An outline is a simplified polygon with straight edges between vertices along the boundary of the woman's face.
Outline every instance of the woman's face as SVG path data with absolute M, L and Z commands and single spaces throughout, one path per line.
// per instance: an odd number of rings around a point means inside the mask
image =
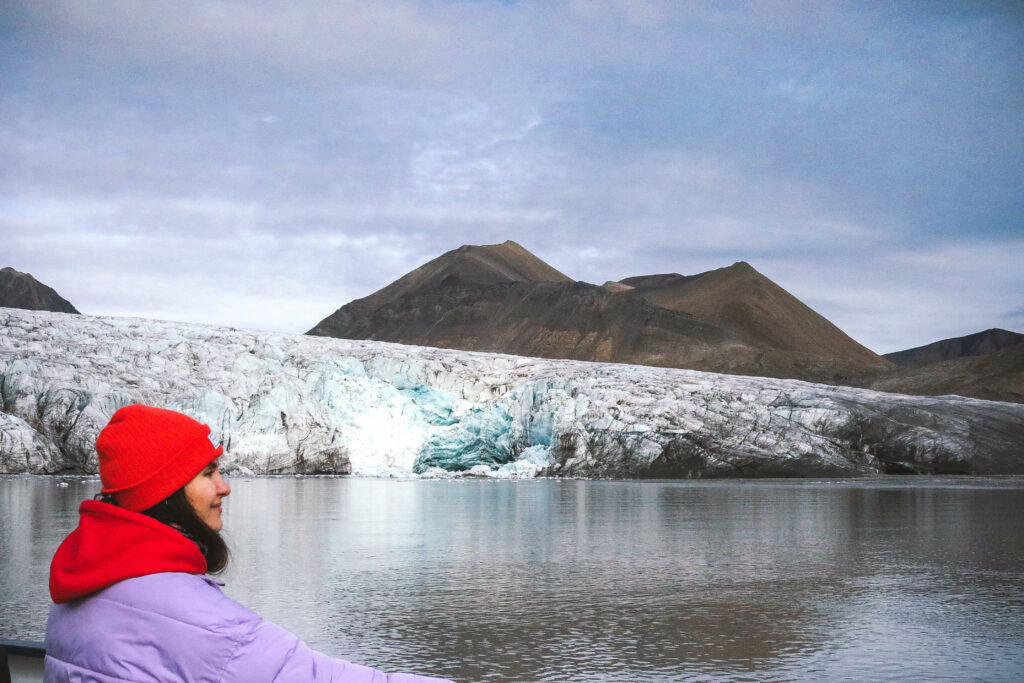
M 186 497 L 201 520 L 214 531 L 221 531 L 223 524 L 221 517 L 223 498 L 230 494 L 231 490 L 220 474 L 218 460 L 215 459 L 196 475 L 185 487 Z

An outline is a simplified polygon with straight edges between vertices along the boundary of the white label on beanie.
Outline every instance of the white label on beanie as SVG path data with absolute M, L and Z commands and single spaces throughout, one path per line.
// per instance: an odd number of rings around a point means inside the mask
M 208 435 L 208 438 L 215 449 L 220 446 L 220 441 L 216 434 L 212 430 Z

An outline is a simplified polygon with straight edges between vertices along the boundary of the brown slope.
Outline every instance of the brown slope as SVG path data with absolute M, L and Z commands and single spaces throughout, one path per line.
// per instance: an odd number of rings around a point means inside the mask
M 306 333 L 321 336 L 345 336 L 340 332 L 349 327 L 351 317 L 365 315 L 408 294 L 433 287 L 448 278 L 470 284 L 483 285 L 505 282 L 573 282 L 570 278 L 552 267 L 515 242 L 510 240 L 498 245 L 464 245 L 424 264 L 383 288 L 363 298 L 350 302 L 320 322 Z
M 737 365 L 754 363 L 759 353 L 723 330 L 696 317 L 656 307 L 630 291 L 617 294 L 585 282 L 502 282 L 490 284 L 469 283 L 449 274 L 442 281 L 403 295 L 369 313 L 357 313 L 344 306 L 333 322 L 340 325 L 335 336 L 480 351 L 492 351 L 530 356 L 683 367 L 726 372 L 735 370 Z
M 631 292 L 632 288 L 618 284 L 603 288 L 570 279 L 512 241 L 498 245 L 464 246 L 440 256 L 367 297 L 348 303 L 308 332 L 314 335 L 377 340 L 471 350 L 484 350 L 534 356 L 646 364 L 728 371 L 741 360 L 749 366 L 759 353 L 716 326 L 686 314 L 660 309 Z
M 570 280 L 515 243 L 483 247 L 462 247 L 431 261 L 370 296 L 348 303 L 314 327 L 308 334 L 558 358 L 644 364 L 840 383 L 875 374 L 892 365 L 863 348 L 745 264 L 697 276 L 651 276 L 598 286 Z M 786 333 L 801 334 L 800 324 L 816 324 L 815 315 L 834 336 L 802 340 L 814 353 L 802 354 Z M 818 346 L 846 341 L 867 354 L 866 358 L 838 359 Z M 758 315 L 776 315 L 781 310 L 797 318 L 794 322 L 757 321 Z
M 623 279 L 622 283 L 634 287 L 650 302 L 661 307 L 698 316 L 722 327 L 754 347 L 764 350 L 767 354 L 760 372 L 781 376 L 800 376 L 789 371 L 804 365 L 818 368 L 809 377 L 832 366 L 835 370 L 832 381 L 855 382 L 893 369 L 891 363 L 850 338 L 837 327 L 745 262 L 739 262 L 728 267 L 691 276 L 672 274 L 645 276 Z
M 1024 342 L 1024 334 L 996 328 L 965 336 L 941 340 L 930 344 L 883 355 L 899 366 L 919 366 L 963 357 L 987 355 Z
M 69 313 L 75 314 L 79 313 L 71 303 L 64 299 L 54 290 L 48 286 L 38 281 L 30 274 L 21 272 L 9 267 L 5 267 L 0 270 L 0 307 Z
M 920 395 L 941 395 L 952 394 L 989 400 L 1024 403 L 1024 344 L 1017 344 L 993 353 L 980 356 L 967 356 L 919 366 L 899 368 L 891 374 L 878 379 L 871 384 L 871 388 L 882 391 Z

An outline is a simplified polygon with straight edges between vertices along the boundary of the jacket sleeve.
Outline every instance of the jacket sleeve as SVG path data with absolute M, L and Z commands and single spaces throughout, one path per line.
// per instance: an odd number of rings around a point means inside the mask
M 235 651 L 227 664 L 221 680 L 225 682 L 271 682 L 314 681 L 318 683 L 453 683 L 449 680 L 402 673 L 387 674 L 371 668 L 332 658 L 311 649 L 295 635 L 268 621 L 259 618 L 250 632 L 236 641 Z

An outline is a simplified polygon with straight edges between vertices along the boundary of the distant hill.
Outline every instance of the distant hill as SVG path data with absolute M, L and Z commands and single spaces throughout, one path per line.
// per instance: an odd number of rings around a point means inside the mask
M 988 400 L 1024 403 L 1024 344 L 1018 344 L 984 355 L 971 355 L 923 365 L 903 367 L 889 375 L 881 377 L 870 384 L 870 388 L 881 391 L 920 395 L 946 395 L 951 394 Z
M 831 366 L 849 379 L 854 379 L 865 371 L 886 371 L 891 369 L 891 364 L 855 341 L 837 327 L 745 262 L 739 262 L 727 267 L 691 276 L 675 274 L 643 276 L 624 279 L 621 283 L 633 287 L 652 304 L 670 310 L 687 313 L 718 325 L 753 347 L 773 352 L 776 363 L 796 365 L 806 363 Z
M 307 332 L 312 335 L 387 341 L 457 349 L 501 352 L 529 356 L 640 364 L 849 384 L 891 369 L 893 365 L 863 347 L 745 263 L 694 276 L 670 275 L 646 276 L 598 285 L 573 281 L 512 241 L 498 245 L 464 246 L 440 256 L 367 297 L 346 304 Z
M 955 338 L 946 339 L 922 346 L 883 355 L 899 366 L 910 367 L 920 366 L 965 357 L 988 355 L 1024 342 L 1024 334 L 994 328 L 973 334 Z
M 946 339 L 919 347 L 884 355 L 899 366 L 894 372 L 883 375 L 868 384 L 872 388 L 883 391 L 921 395 L 941 395 L 950 394 L 990 400 L 1024 403 L 1024 334 L 994 328 L 962 337 Z
M 62 297 L 52 288 L 38 281 L 30 274 L 21 272 L 9 267 L 0 268 L 0 307 L 79 314 L 73 305 Z

